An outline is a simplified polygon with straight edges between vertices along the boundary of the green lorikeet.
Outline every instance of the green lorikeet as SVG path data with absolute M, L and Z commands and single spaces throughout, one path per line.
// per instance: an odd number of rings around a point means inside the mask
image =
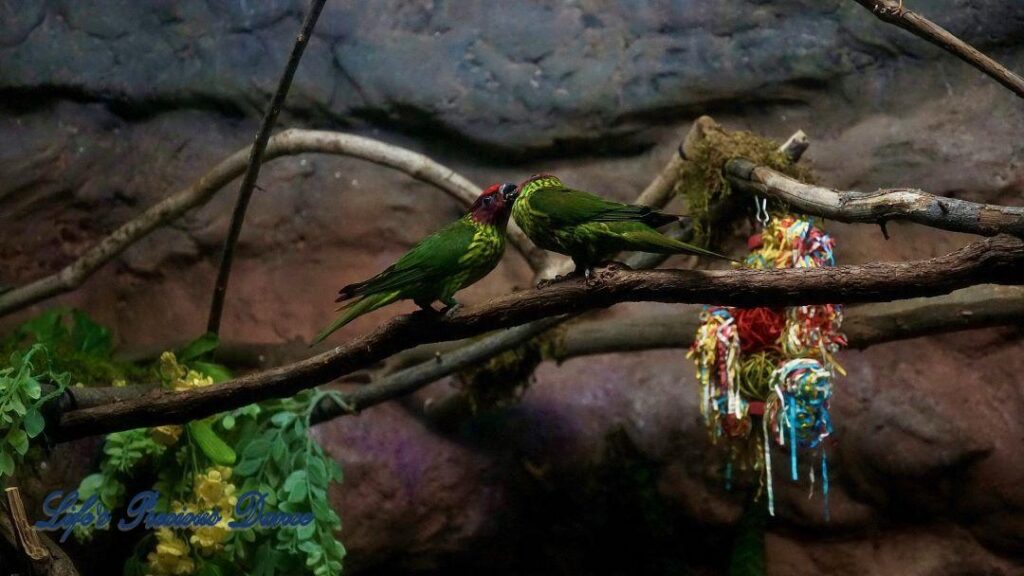
M 340 290 L 336 302 L 352 301 L 338 309 L 343 313 L 316 337 L 314 344 L 318 343 L 333 332 L 359 316 L 399 300 L 410 299 L 424 309 L 430 309 L 434 300 L 441 301 L 450 310 L 459 305 L 453 296 L 458 291 L 480 280 L 496 267 L 504 253 L 506 229 L 512 205 L 518 192 L 515 184 L 507 183 L 488 187 L 476 200 L 465 216 L 419 242 L 394 264 L 371 279 L 346 286 Z
M 544 249 L 570 256 L 576 266 L 576 272 L 583 272 L 589 277 L 590 267 L 607 260 L 620 251 L 629 250 L 665 254 L 690 253 L 729 259 L 716 253 L 670 238 L 658 232 L 655 228 L 677 221 L 678 217 L 643 206 L 624 204 L 607 200 L 589 193 L 566 188 L 558 178 L 550 175 L 537 175 L 523 182 L 519 187 L 519 193 L 512 210 L 515 221 L 536 245 Z

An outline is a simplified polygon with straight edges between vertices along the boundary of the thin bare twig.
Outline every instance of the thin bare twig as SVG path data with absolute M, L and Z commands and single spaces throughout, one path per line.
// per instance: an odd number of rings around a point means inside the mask
M 974 67 L 988 75 L 1020 97 L 1024 98 L 1024 80 L 1019 76 L 938 25 L 917 13 L 903 8 L 898 0 L 855 0 L 859 4 L 869 10 L 881 20 L 899 27 L 953 54 Z
M 248 147 L 236 152 L 218 164 L 196 182 L 161 201 L 116 230 L 59 272 L 22 286 L 0 293 L 0 317 L 40 301 L 76 289 L 104 265 L 137 241 L 196 207 L 203 205 L 225 186 L 244 172 L 247 166 L 249 151 Z M 271 137 L 261 161 L 268 162 L 278 157 L 306 153 L 319 153 L 354 157 L 398 170 L 439 189 L 467 205 L 471 204 L 479 193 L 479 187 L 455 171 L 421 154 L 370 138 L 335 132 L 297 129 L 287 129 Z M 542 269 L 548 261 L 545 253 L 534 246 L 516 226 L 510 222 L 509 231 L 510 241 L 524 256 L 534 270 Z
M 804 183 L 764 166 L 757 166 L 744 158 L 728 161 L 725 168 L 726 176 L 733 185 L 750 192 L 782 201 L 797 211 L 845 222 L 879 223 L 889 220 L 906 220 L 941 229 L 990 236 L 1004 233 L 1024 237 L 1024 208 L 983 204 L 952 198 L 937 196 L 916 189 L 885 189 L 870 193 L 840 191 Z
M 420 312 L 397 317 L 371 333 L 320 355 L 286 366 L 241 377 L 218 385 L 180 392 L 157 390 L 141 397 L 107 405 L 64 413 L 48 431 L 57 439 L 64 440 L 126 429 L 184 422 L 271 398 L 285 397 L 338 378 L 415 345 L 459 339 L 544 318 L 601 308 L 628 301 L 653 301 L 683 303 L 711 303 L 741 306 L 786 306 L 822 303 L 845 303 L 892 300 L 942 294 L 968 286 L 985 283 L 1024 284 L 1024 240 L 1003 235 L 980 241 L 947 255 L 920 261 L 804 269 L 707 271 L 683 270 L 628 271 L 612 268 L 602 269 L 591 282 L 578 278 L 536 290 L 523 291 L 447 315 Z
M 311 0 L 310 6 L 296 39 L 286 66 L 254 140 L 245 174 L 239 187 L 239 192 L 224 246 L 213 293 L 208 320 L 207 331 L 218 335 L 236 245 L 241 232 L 249 202 L 255 189 L 257 180 L 262 164 L 262 157 L 271 136 L 271 132 L 282 107 L 301 59 L 326 0 Z

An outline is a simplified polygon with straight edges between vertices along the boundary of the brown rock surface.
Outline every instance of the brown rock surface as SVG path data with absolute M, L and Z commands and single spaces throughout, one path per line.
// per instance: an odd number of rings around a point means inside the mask
M 973 70 L 841 1 L 733 2 L 648 13 L 625 2 L 511 8 L 494 35 L 484 3 L 463 19 L 414 1 L 371 14 L 340 4 L 326 14 L 282 123 L 320 128 L 344 127 L 424 152 L 484 184 L 551 170 L 573 185 L 621 199 L 632 198 L 667 160 L 693 116 L 709 112 L 725 125 L 781 138 L 802 127 L 814 142 L 807 156 L 823 184 L 861 189 L 907 185 L 968 199 L 1021 205 L 1024 115 L 1019 100 Z M 588 358 L 543 365 L 521 403 L 468 420 L 452 432 L 420 419 L 420 403 L 449 393 L 443 382 L 409 400 L 324 424 L 317 432 L 346 471 L 346 482 L 331 496 L 341 513 L 351 572 L 471 570 L 499 573 L 722 573 L 744 494 L 726 492 L 697 411 L 693 369 L 680 350 Z M 131 216 L 198 178 L 221 158 L 248 144 L 298 18 L 296 3 L 272 2 L 241 14 L 234 2 L 174 3 L 140 17 L 137 34 L 121 33 L 132 15 L 112 9 L 88 14 L 64 3 L 38 1 L 0 23 L 0 284 L 17 285 L 55 271 Z M 770 574 L 1024 574 L 1024 349 L 1019 326 L 898 342 L 842 354 L 849 375 L 836 385 L 830 522 L 823 522 L 820 495 L 777 476 L 777 519 L 770 524 L 767 546 Z M 443 194 L 400 174 L 356 160 L 309 155 L 276 160 L 263 171 L 242 238 L 224 321 L 225 340 L 279 342 L 308 338 L 328 319 L 337 287 L 380 270 L 414 242 L 460 213 L 462 207 Z M 185 340 L 203 330 L 217 260 L 235 190 L 233 184 L 212 201 L 129 249 L 77 291 L 0 320 L 4 329 L 53 304 L 79 306 L 113 329 L 122 344 L 136 349 Z M 915 5 L 1020 70 L 1023 59 L 1017 3 L 919 1 Z M 832 224 L 841 263 L 902 260 L 944 254 L 970 238 L 893 222 L 887 242 L 875 227 Z M 499 269 L 462 298 L 475 303 L 531 282 L 528 267 L 511 249 Z M 396 306 L 359 319 L 332 338 L 340 342 L 409 307 Z M 581 31 L 565 47 L 551 38 L 559 29 Z M 544 42 L 530 44 L 531 24 L 544 22 Z M 410 62 L 425 54 L 421 73 L 409 73 Z M 57 49 L 73 49 L 62 64 Z

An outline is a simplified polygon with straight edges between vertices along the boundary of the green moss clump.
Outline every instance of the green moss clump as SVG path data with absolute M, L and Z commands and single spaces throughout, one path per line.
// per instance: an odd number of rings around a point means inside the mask
M 811 172 L 807 167 L 791 163 L 784 153 L 779 151 L 780 143 L 745 131 L 727 132 L 716 126 L 706 131 L 699 143 L 687 152 L 687 162 L 683 163 L 673 192 L 685 199 L 694 230 L 694 242 L 707 247 L 713 242 L 715 225 L 726 210 L 726 201 L 732 193 L 731 186 L 723 174 L 723 168 L 728 161 L 737 158 L 745 158 L 759 165 L 763 165 L 803 181 L 812 181 Z
M 564 331 L 561 327 L 557 327 L 520 345 L 495 356 L 478 366 L 467 368 L 457 374 L 461 387 L 468 395 L 474 413 L 518 400 L 529 386 L 534 372 L 541 362 L 547 359 L 557 359 L 564 347 L 562 343 Z
M 113 359 L 113 339 L 108 329 L 94 322 L 79 310 L 51 309 L 19 326 L 0 345 L 0 368 L 10 365 L 12 354 L 22 353 L 35 344 L 42 344 L 49 370 L 54 373 L 69 374 L 71 384 L 81 383 L 85 385 L 107 386 L 123 382 L 145 382 L 153 377 L 149 369 Z

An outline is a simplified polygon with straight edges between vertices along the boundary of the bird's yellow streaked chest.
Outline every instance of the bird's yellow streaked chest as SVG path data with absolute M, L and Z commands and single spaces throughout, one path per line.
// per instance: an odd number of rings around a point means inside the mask
M 560 245 L 559 239 L 554 232 L 548 221 L 547 215 L 533 208 L 530 202 L 533 190 L 520 195 L 514 204 L 512 210 L 512 215 L 515 221 L 529 238 L 539 247 L 550 250 L 557 250 Z
M 452 288 L 459 288 L 467 286 L 484 277 L 498 265 L 505 250 L 505 235 L 492 225 L 474 223 L 473 238 L 470 242 L 465 254 L 458 260 L 462 270 L 452 278 L 460 286 Z

